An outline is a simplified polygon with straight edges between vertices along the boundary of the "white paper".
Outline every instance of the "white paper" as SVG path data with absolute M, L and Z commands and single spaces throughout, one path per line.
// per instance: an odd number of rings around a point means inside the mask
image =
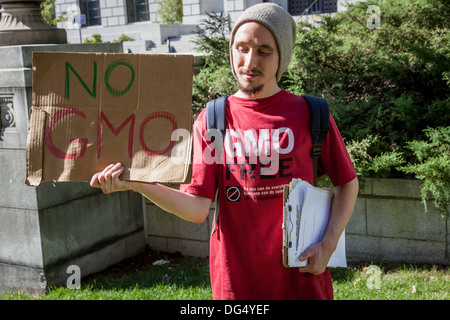
M 284 206 L 284 220 L 283 224 L 284 234 L 284 250 L 287 250 L 288 258 L 287 262 L 289 267 L 305 266 L 308 262 L 298 260 L 298 257 L 309 247 L 313 244 L 320 242 L 327 228 L 333 196 L 333 192 L 329 190 L 315 187 L 307 182 L 300 179 L 294 179 L 291 183 L 288 196 Z M 336 249 L 329 260 L 328 267 L 346 267 L 345 240 L 345 230 L 340 237 Z

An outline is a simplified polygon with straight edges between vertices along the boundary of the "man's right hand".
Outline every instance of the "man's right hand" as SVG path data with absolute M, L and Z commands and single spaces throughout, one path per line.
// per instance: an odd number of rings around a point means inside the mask
M 131 189 L 131 183 L 127 181 L 122 180 L 118 177 L 123 173 L 124 169 L 120 162 L 115 164 L 111 164 L 107 166 L 104 170 L 93 175 L 89 184 L 93 187 L 101 188 L 104 193 L 106 194 L 118 191 L 125 191 Z

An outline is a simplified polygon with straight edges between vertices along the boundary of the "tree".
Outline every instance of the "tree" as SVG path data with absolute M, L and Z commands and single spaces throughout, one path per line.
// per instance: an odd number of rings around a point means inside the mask
M 333 115 L 339 123 L 342 135 L 348 140 L 361 140 L 370 135 L 379 137 L 379 142 L 373 145 L 371 152 L 376 154 L 402 146 L 413 139 L 424 139 L 424 131 L 427 127 L 446 126 L 450 121 L 450 91 L 446 80 L 450 67 L 450 53 L 448 28 L 450 17 L 450 8 L 445 0 L 383 0 L 362 2 L 349 6 L 345 12 L 341 12 L 332 17 L 325 17 L 319 26 L 303 23 L 299 23 L 298 38 L 294 51 L 294 58 L 284 79 L 284 86 L 296 93 L 306 93 L 324 96 L 330 103 Z M 369 28 L 367 23 L 374 15 L 369 6 L 379 8 L 379 28 Z
M 207 18 L 202 20 L 200 24 L 200 31 L 197 37 L 193 42 L 196 46 L 196 50 L 205 53 L 205 62 L 204 66 L 194 78 L 193 89 L 193 110 L 195 115 L 205 107 L 208 101 L 221 96 L 230 94 L 236 90 L 235 81 L 231 71 L 229 52 L 229 41 L 228 36 L 231 31 L 231 26 L 229 18 L 226 14 L 213 12 L 207 13 Z
M 45 0 L 47 1 L 41 3 L 42 15 L 45 21 L 49 24 L 55 27 L 57 23 L 60 22 L 67 20 L 66 16 L 65 18 L 65 13 L 61 16 L 60 17 L 56 17 L 55 10 L 55 1 L 57 0 Z
M 162 23 L 167 24 L 173 24 L 182 23 L 183 13 L 182 0 L 166 0 L 158 2 L 159 6 L 157 13 Z

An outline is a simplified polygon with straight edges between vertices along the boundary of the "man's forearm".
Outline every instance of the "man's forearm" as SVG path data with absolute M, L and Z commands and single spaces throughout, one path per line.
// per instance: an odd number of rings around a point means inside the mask
M 166 211 L 178 216 L 182 219 L 198 223 L 202 222 L 207 218 L 212 201 L 211 199 L 189 194 L 163 185 L 157 184 L 133 183 L 132 182 L 131 189 L 142 194 L 161 208 Z
M 157 184 L 149 184 L 138 182 L 133 182 L 119 179 L 124 169 L 120 163 L 108 165 L 104 170 L 93 175 L 90 184 L 93 187 L 101 188 L 105 194 L 120 191 L 126 191 L 131 190 L 142 194 L 164 210 L 176 215 L 181 218 L 190 221 L 199 223 L 204 221 L 208 215 L 212 200 L 204 197 L 188 194 L 166 186 Z
M 356 177 L 354 180 L 342 186 L 336 188 L 332 204 L 329 222 L 326 232 L 322 240 L 323 243 L 332 253 L 335 249 L 340 236 L 344 230 L 353 212 L 359 188 L 359 183 Z

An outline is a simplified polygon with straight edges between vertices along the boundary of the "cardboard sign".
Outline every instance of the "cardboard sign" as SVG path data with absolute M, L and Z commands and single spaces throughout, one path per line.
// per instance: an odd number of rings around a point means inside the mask
M 120 178 L 132 181 L 170 183 L 183 183 L 188 179 L 191 155 L 192 107 L 193 55 L 165 55 L 35 52 L 33 56 L 33 96 L 27 144 L 27 185 L 38 186 L 43 181 L 90 181 L 92 175 L 112 163 L 121 162 L 126 169 Z

